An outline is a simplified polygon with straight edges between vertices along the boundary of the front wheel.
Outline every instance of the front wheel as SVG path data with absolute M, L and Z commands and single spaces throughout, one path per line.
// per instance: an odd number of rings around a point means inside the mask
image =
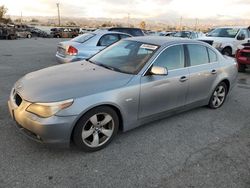
M 99 150 L 103 148 L 110 143 L 116 134 L 117 134 L 119 125 L 119 119 L 117 114 L 112 108 L 104 106 L 103 106 L 92 109 L 80 118 L 75 127 L 73 133 L 73 140 L 77 147 L 83 150 L 88 151 L 95 151 Z
M 226 98 L 227 94 L 227 87 L 225 83 L 223 82 L 221 82 L 215 89 L 210 99 L 209 104 L 208 106 L 213 109 L 216 109 L 222 106 Z

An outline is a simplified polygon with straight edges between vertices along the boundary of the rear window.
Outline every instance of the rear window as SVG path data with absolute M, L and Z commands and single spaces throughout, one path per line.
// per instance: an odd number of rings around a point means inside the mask
M 71 41 L 78 42 L 79 43 L 83 43 L 90 39 L 91 38 L 95 36 L 95 34 L 91 33 L 88 33 L 81 35 L 72 39 Z
M 144 36 L 144 34 L 140 29 L 132 28 L 112 28 L 108 30 L 110 31 L 114 31 L 121 32 L 129 34 L 133 36 Z

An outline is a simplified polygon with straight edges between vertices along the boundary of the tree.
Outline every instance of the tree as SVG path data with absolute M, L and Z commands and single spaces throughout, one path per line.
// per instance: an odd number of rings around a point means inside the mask
M 4 17 L 8 10 L 3 4 L 1 7 L 0 5 L 0 19 L 1 21 Z
M 144 21 L 143 20 L 140 24 L 140 28 L 144 30 L 145 30 L 146 26 L 146 22 Z
M 37 19 L 33 18 L 32 17 L 31 22 L 36 22 L 36 23 L 40 21 Z

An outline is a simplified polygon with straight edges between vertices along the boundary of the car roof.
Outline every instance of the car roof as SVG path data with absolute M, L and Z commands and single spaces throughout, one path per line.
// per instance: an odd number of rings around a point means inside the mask
M 248 28 L 248 26 L 224 26 L 220 27 L 217 27 L 213 29 L 222 28 L 230 28 L 237 29 Z
M 126 27 L 111 27 L 113 28 L 109 28 L 109 30 L 118 29 L 129 29 L 134 30 L 134 29 L 138 30 L 142 30 L 140 28 L 136 28 Z
M 108 33 L 113 34 L 122 34 L 126 35 L 131 36 L 130 34 L 126 33 L 113 31 L 103 30 L 98 29 L 98 30 L 91 32 L 90 33 L 98 34 L 102 35 L 103 34 L 110 34 Z
M 200 44 L 204 44 L 203 42 L 195 40 L 188 39 L 182 38 L 171 37 L 159 36 L 142 36 L 138 37 L 126 38 L 126 40 L 135 41 L 150 44 L 161 46 L 166 46 L 170 44 L 187 43 L 191 43 L 189 42 Z

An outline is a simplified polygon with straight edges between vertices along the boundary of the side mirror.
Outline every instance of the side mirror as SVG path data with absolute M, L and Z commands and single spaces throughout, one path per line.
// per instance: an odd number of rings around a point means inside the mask
M 246 38 L 245 34 L 242 34 L 238 36 L 237 39 L 238 40 L 244 40 Z
M 151 74 L 156 75 L 167 75 L 168 73 L 167 69 L 165 67 L 157 66 L 153 66 L 150 71 Z

